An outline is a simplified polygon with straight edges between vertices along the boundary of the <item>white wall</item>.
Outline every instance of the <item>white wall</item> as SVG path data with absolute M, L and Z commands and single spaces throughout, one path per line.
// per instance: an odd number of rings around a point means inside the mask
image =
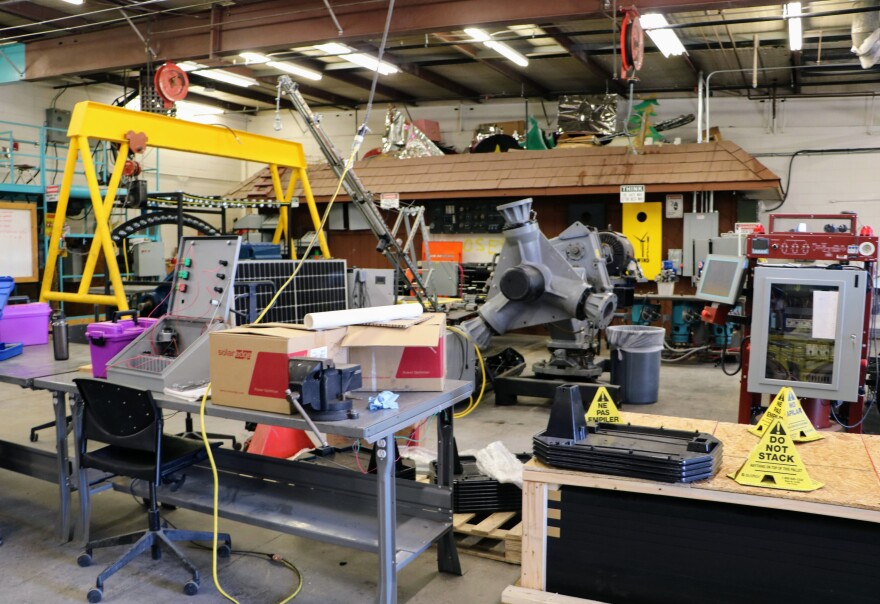
M 873 152 L 860 154 L 822 155 L 801 155 L 794 160 L 787 200 L 779 212 L 794 213 L 836 213 L 846 210 L 857 211 L 861 223 L 880 227 L 880 174 L 877 167 L 880 162 L 880 123 L 880 104 L 875 104 L 870 98 L 790 99 L 776 103 L 776 117 L 774 122 L 771 102 L 750 101 L 745 98 L 713 98 L 710 104 L 711 123 L 720 128 L 724 138 L 739 145 L 780 176 L 784 185 L 789 176 L 789 164 L 792 154 L 800 150 L 841 150 L 850 148 L 878 148 Z M 696 100 L 662 100 L 658 112 L 663 117 L 672 117 L 681 113 L 696 112 Z M 696 124 L 674 131 L 676 135 L 691 139 L 696 138 Z
M 221 158 L 148 148 L 147 152 L 136 159 L 141 162 L 150 192 L 184 191 L 197 195 L 220 195 L 236 187 L 246 175 L 244 162 Z M 41 126 L 45 124 L 45 110 L 54 105 L 56 109 L 71 110 L 77 102 L 88 100 L 110 104 L 122 91 L 118 86 L 96 85 L 72 87 L 62 91 L 47 83 L 15 83 L 0 86 L 0 107 L 3 107 L 2 121 Z M 11 132 L 15 140 L 20 141 L 21 153 L 39 154 L 39 144 L 27 144 L 25 141 L 38 141 L 39 131 L 33 128 L 0 124 L 0 132 Z M 248 117 L 241 115 L 197 116 L 192 119 L 204 123 L 215 124 L 240 130 L 248 130 Z M 171 255 L 176 245 L 176 229 L 171 227 L 161 229 L 167 255 Z M 57 163 L 57 169 L 63 169 L 66 147 L 62 147 L 57 152 L 60 156 Z M 118 211 L 110 222 L 114 225 L 125 220 L 125 212 Z M 47 174 L 47 183 L 61 183 L 61 174 Z M 70 220 L 72 233 L 82 230 L 82 225 Z M 219 217 L 201 216 L 205 220 L 219 226 Z M 16 163 L 37 163 L 37 159 L 19 158 Z M 77 176 L 74 185 L 85 185 L 84 177 Z M 51 158 L 57 150 L 50 146 L 45 152 Z M 8 136 L 3 136 L 0 146 L 8 145 Z M 54 169 L 57 162 L 51 160 L 47 168 Z
M 880 104 L 866 98 L 792 99 L 777 102 L 775 125 L 772 115 L 772 103 L 720 95 L 712 99 L 710 106 L 711 124 L 721 129 L 722 136 L 750 152 L 785 181 L 791 154 L 801 149 L 838 149 L 880 146 Z M 880 228 L 880 153 L 816 156 L 800 156 L 794 160 L 789 196 L 782 211 L 792 213 L 857 211 L 861 222 Z M 523 119 L 526 114 L 525 103 L 521 100 L 478 103 L 425 104 L 407 109 L 412 119 L 431 119 L 439 121 L 444 142 L 462 150 L 470 144 L 473 131 L 480 123 Z M 356 127 L 364 114 L 351 111 L 322 111 L 324 128 L 342 152 L 347 154 Z M 309 162 L 324 161 L 311 137 L 294 123 L 289 112 L 282 113 L 283 129 L 279 136 L 303 143 Z M 661 99 L 655 111 L 657 121 L 688 113 L 697 114 L 697 98 L 684 99 Z M 371 131 L 361 151 L 380 146 L 387 105 L 376 104 L 370 122 Z M 555 128 L 556 103 L 530 100 L 527 113 L 536 117 L 543 128 L 547 126 L 544 110 Z M 254 117 L 250 125 L 251 131 L 274 136 L 274 112 L 270 111 Z M 696 142 L 696 122 L 668 133 L 668 138 L 681 137 L 684 142 Z M 626 111 L 626 104 L 622 99 L 618 105 L 621 115 Z M 259 167 L 248 166 L 251 173 Z
M 212 195 L 224 193 L 240 182 L 243 177 L 243 165 L 238 161 L 166 151 L 148 150 L 143 159 L 144 168 L 155 171 L 158 162 L 160 181 L 159 187 L 165 191 L 185 190 L 197 194 Z M 0 104 L 3 108 L 1 119 L 6 122 L 15 122 L 40 126 L 45 124 L 45 109 L 52 106 L 53 98 L 60 94 L 54 102 L 57 109 L 72 110 L 76 103 L 86 100 L 109 103 L 121 93 L 120 87 L 105 85 L 93 85 L 57 90 L 49 83 L 15 83 L 0 86 Z M 216 123 L 243 130 L 248 128 L 246 115 L 224 115 L 199 118 L 204 123 Z M 36 134 L 33 129 L 13 128 L 16 138 L 35 138 Z M 150 171 L 148 178 L 150 191 L 155 191 L 155 174 Z M 10 126 L 2 124 L 0 130 L 8 130 Z

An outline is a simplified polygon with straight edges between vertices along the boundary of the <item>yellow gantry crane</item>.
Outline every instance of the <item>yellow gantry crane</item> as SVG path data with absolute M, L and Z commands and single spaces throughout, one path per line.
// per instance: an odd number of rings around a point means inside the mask
M 128 308 L 118 264 L 111 239 L 110 215 L 129 152 L 142 153 L 149 147 L 243 160 L 269 165 L 276 197 L 281 205 L 278 224 L 273 240 L 276 244 L 288 235 L 288 214 L 284 206 L 290 204 L 297 181 L 301 183 L 311 218 L 319 237 L 319 246 L 325 258 L 331 257 L 306 172 L 306 161 L 301 144 L 235 130 L 228 127 L 195 123 L 159 115 L 91 102 L 81 102 L 74 107 L 68 132 L 70 143 L 52 230 L 39 301 L 73 302 L 117 306 L 121 311 Z M 97 228 L 84 267 L 78 292 L 53 291 L 52 286 L 69 199 L 78 157 L 81 158 Z M 90 139 L 112 142 L 120 146 L 110 180 L 102 199 L 95 166 L 90 153 Z M 102 251 L 113 293 L 108 295 L 88 293 Z M 286 190 L 282 186 L 278 167 L 291 168 L 291 176 Z

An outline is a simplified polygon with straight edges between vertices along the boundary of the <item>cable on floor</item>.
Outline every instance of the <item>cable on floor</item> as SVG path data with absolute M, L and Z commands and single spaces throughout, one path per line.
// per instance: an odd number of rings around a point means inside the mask
M 303 265 L 310 252 L 318 241 L 330 214 L 333 205 L 343 185 L 345 177 L 353 165 L 366 131 L 366 118 L 364 124 L 357 132 L 350 155 L 341 174 L 335 191 L 326 208 L 320 224 L 291 276 L 278 290 L 275 295 L 254 322 L 259 323 L 276 302 L 282 293 L 290 284 Z M 212 566 L 212 578 L 219 593 L 235 604 L 240 603 L 224 591 L 220 583 L 217 571 L 217 562 L 219 479 L 217 468 L 206 432 L 205 413 L 207 398 L 211 390 L 211 384 L 209 383 L 200 403 L 200 430 L 213 478 L 213 507 L 212 511 L 213 531 Z M 390 0 L 381 44 L 378 51 L 378 57 L 381 61 L 384 52 L 394 7 L 394 0 Z M 374 74 L 366 109 L 366 117 L 370 114 L 373 104 L 379 73 L 377 69 Z M 285 604 L 295 598 L 302 588 L 302 575 L 298 589 L 279 604 Z M 485 386 L 485 371 L 483 388 Z
M 288 560 L 279 554 L 273 553 L 248 550 L 240 550 L 230 549 L 230 555 L 250 556 L 262 559 L 266 559 L 270 562 L 280 564 L 290 570 L 296 575 L 297 581 L 297 585 L 291 595 L 286 599 L 280 603 L 284 604 L 298 595 L 302 588 L 304 583 L 304 579 L 302 573 L 294 563 Z M 195 541 L 189 541 L 191 545 L 199 549 L 208 550 L 212 549 L 203 544 Z M 169 520 L 162 515 L 161 519 L 174 529 L 178 528 Z

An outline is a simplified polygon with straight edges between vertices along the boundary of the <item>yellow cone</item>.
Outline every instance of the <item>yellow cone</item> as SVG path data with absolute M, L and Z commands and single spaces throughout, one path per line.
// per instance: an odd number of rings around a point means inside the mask
M 764 414 L 760 422 L 756 425 L 751 427 L 748 431 L 758 436 L 762 436 L 775 419 L 781 419 L 790 438 L 796 442 L 810 442 L 823 438 L 822 434 L 815 429 L 803 409 L 793 389 L 789 387 L 784 387 L 779 392 Z
M 590 422 L 623 423 L 621 416 L 609 393 L 605 387 L 599 387 L 585 415 L 585 421 Z
M 776 419 L 765 432 L 758 444 L 751 452 L 747 460 L 739 470 L 728 476 L 743 485 L 797 491 L 812 491 L 822 487 L 822 483 L 811 479 L 790 436 L 786 431 L 782 419 Z

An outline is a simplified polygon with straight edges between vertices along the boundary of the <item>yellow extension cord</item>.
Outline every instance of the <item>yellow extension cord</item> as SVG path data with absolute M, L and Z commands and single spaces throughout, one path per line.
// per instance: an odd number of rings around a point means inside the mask
M 483 357 L 479 348 L 476 344 L 466 332 L 456 327 L 451 326 L 447 326 L 447 329 L 462 336 L 470 342 L 474 347 L 480 365 L 482 376 L 481 388 L 476 403 L 471 395 L 468 406 L 465 410 L 453 414 L 454 419 L 460 419 L 465 417 L 475 410 L 482 400 L 485 391 L 486 379 L 486 371 Z
M 201 401 L 199 414 L 201 435 L 207 454 L 213 477 L 213 508 L 212 512 L 213 528 L 212 561 L 212 578 L 215 586 L 220 594 L 235 604 L 240 604 L 237 600 L 228 594 L 222 587 L 219 580 L 217 565 L 218 527 L 219 521 L 218 507 L 219 503 L 219 478 L 217 468 L 205 428 L 205 411 L 208 396 L 212 388 L 209 382 Z M 336 189 L 328 204 L 319 227 L 291 276 L 278 290 L 275 295 L 257 318 L 254 323 L 260 323 L 268 311 L 275 303 L 283 291 L 288 287 L 300 270 L 305 260 L 315 245 L 329 217 L 331 209 L 342 187 L 343 182 L 353 162 L 357 149 L 353 149 L 341 175 Z M 299 584 L 296 590 L 278 604 L 286 604 L 296 597 L 302 589 L 304 581 L 297 568 L 297 573 L 300 578 Z

